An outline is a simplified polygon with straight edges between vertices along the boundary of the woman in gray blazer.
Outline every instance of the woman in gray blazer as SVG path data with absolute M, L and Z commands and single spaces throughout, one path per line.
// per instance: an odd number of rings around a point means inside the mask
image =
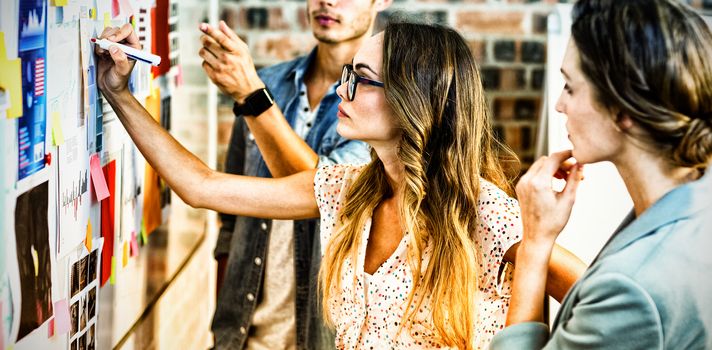
M 566 84 L 557 104 L 557 110 L 567 115 L 567 128 L 574 149 L 538 159 L 516 187 L 523 213 L 524 237 L 519 248 L 507 328 L 495 335 L 491 349 L 712 349 L 712 175 L 709 166 L 712 155 L 712 34 L 701 17 L 679 0 L 578 0 L 573 11 L 572 37 L 561 68 Z M 620 173 L 633 200 L 634 208 L 563 302 L 551 331 L 541 320 L 547 265 L 554 242 L 568 220 L 585 164 L 610 160 Z M 568 184 L 561 193 L 551 190 L 551 179 L 563 172 Z M 577 165 L 567 166 L 566 160 L 573 156 Z

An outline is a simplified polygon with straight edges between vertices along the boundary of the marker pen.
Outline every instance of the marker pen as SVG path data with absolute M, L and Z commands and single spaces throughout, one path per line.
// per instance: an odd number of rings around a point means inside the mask
M 110 46 L 115 45 L 125 53 L 128 57 L 132 59 L 150 64 L 154 66 L 159 66 L 161 61 L 161 57 L 144 51 L 140 50 L 121 44 L 110 41 L 106 39 L 101 39 L 91 38 L 91 41 L 96 44 L 101 48 L 108 51 Z

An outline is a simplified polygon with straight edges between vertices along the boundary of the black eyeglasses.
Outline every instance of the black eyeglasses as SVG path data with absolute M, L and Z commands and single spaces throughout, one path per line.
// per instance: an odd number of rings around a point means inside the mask
M 343 66 L 341 79 L 340 84 L 348 83 L 347 86 L 347 97 L 349 101 L 353 101 L 355 97 L 356 89 L 358 83 L 363 83 L 379 87 L 384 87 L 384 83 L 366 78 L 359 75 L 355 72 L 352 64 L 347 64 Z

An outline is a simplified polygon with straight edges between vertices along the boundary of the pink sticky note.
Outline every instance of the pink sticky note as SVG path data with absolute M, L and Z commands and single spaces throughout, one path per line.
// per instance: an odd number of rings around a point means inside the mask
M 120 10 L 120 12 L 127 17 L 134 16 L 135 12 L 129 0 L 119 0 Z
M 179 64 L 176 68 L 177 72 L 175 78 L 175 82 L 176 86 L 180 86 L 183 85 L 183 77 L 182 66 L 180 65 Z
M 93 154 L 90 158 L 91 176 L 98 202 L 101 201 L 109 197 L 109 192 L 105 178 L 97 154 Z
M 134 257 L 138 255 L 138 244 L 135 231 L 132 231 L 131 238 L 131 257 Z
M 111 3 L 112 14 L 112 18 L 119 16 L 120 12 L 120 8 L 119 1 L 117 0 L 112 0 Z
M 55 319 L 53 318 L 49 320 L 48 327 L 48 338 L 50 338 L 54 336 L 55 332 Z
M 68 304 L 66 299 L 62 299 L 54 303 L 54 310 L 55 314 L 54 318 L 55 334 L 63 334 L 68 333 L 71 327 L 69 311 Z

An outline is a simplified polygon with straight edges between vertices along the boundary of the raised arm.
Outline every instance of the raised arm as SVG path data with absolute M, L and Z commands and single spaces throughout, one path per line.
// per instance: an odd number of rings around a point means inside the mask
M 108 52 L 96 46 L 95 50 L 98 56 L 97 69 L 99 86 L 107 100 L 112 106 L 130 136 L 146 159 L 177 194 L 189 205 L 216 210 L 221 212 L 256 217 L 286 219 L 297 219 L 315 217 L 319 215 L 313 188 L 314 170 L 279 179 L 253 178 L 219 173 L 209 168 L 198 158 L 187 150 L 156 122 L 128 90 L 128 78 L 135 62 L 129 62 L 126 55 L 114 46 Z M 106 28 L 100 37 L 136 48 L 141 47 L 131 25 L 127 24 L 120 28 Z
M 568 221 L 575 197 L 575 192 L 583 174 L 580 166 L 574 166 L 566 179 L 567 183 L 563 191 L 559 193 L 552 190 L 551 182 L 565 160 L 571 157 L 571 150 L 552 154 L 548 157 L 543 157 L 533 164 L 530 169 L 521 179 L 517 186 L 517 192 L 521 206 L 523 229 L 523 238 L 516 253 L 516 262 L 510 307 L 507 318 L 507 325 L 531 321 L 543 321 L 543 300 L 551 264 L 556 256 L 553 252 L 556 238 Z
M 199 54 L 204 59 L 203 68 L 210 79 L 226 94 L 232 97 L 237 103 L 242 104 L 252 92 L 265 87 L 264 82 L 258 76 L 247 46 L 222 20 L 217 29 L 203 22 L 199 29 L 205 34 L 200 38 L 203 46 Z M 276 178 L 293 174 L 308 169 L 314 169 L 317 165 L 319 157 L 293 130 L 287 121 L 279 107 L 275 104 L 258 116 L 244 116 L 245 120 L 254 137 L 258 147 L 272 176 Z

